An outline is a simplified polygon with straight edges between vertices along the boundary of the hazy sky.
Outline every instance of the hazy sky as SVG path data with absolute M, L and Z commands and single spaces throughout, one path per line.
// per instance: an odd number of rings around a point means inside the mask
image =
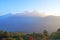
M 1 14 L 10 13 L 20 13 L 26 11 L 30 11 L 37 10 L 38 12 L 42 12 L 50 14 L 55 15 L 60 15 L 60 0 L 0 0 L 0 16 Z M 53 13 L 54 13 L 55 14 L 53 14 Z

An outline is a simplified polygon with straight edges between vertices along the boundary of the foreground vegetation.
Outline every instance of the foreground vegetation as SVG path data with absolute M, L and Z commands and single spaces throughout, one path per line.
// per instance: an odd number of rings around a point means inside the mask
M 56 32 L 52 32 L 50 35 L 47 30 L 44 30 L 43 33 L 34 33 L 36 32 L 31 33 L 27 33 L 23 32 L 25 33 L 19 32 L 12 32 L 0 31 L 0 40 L 60 40 L 60 30 L 59 28 Z

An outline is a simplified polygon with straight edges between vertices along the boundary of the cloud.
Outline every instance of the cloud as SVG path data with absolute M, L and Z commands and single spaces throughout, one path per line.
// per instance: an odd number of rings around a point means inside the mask
M 60 16 L 60 12 L 40 12 L 36 11 L 28 12 L 30 11 L 25 11 L 21 13 L 16 13 L 13 15 L 20 16 L 33 16 L 42 17 L 51 16 L 49 15 L 56 16 Z M 14 14 L 12 13 L 11 13 L 12 15 Z M 9 12 L 8 14 L 10 14 Z M 5 14 L 4 13 L 4 15 L 5 15 Z M 1 16 L 2 16 L 2 15 L 1 14 Z
M 31 16 L 42 17 L 48 16 L 48 14 L 43 12 L 31 11 L 33 12 L 24 11 L 26 12 L 20 13 L 16 13 L 16 15 L 23 16 Z

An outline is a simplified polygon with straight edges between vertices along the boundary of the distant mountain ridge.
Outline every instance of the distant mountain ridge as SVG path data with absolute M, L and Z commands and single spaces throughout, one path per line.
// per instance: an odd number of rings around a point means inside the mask
M 37 16 L 33 14 L 33 15 L 32 17 L 29 13 L 30 16 L 25 16 L 27 15 L 23 13 L 22 15 L 18 14 L 8 14 L 1 16 L 0 17 L 0 30 L 12 31 L 16 31 L 29 32 L 41 32 L 45 29 L 49 31 L 49 32 L 53 32 L 54 31 L 58 28 L 60 28 L 60 17 L 58 16 L 49 16 L 43 17 Z

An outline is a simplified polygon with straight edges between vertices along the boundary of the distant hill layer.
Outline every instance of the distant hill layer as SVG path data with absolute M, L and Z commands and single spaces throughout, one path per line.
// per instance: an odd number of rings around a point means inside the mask
M 36 16 L 29 16 L 16 14 L 12 15 L 14 14 L 5 14 L 7 15 L 0 16 L 0 30 L 11 31 L 16 31 L 20 32 L 18 31 L 27 32 L 41 32 L 45 29 L 49 31 L 50 32 L 56 31 L 57 28 L 60 28 L 60 16 L 48 16 L 44 17 Z

